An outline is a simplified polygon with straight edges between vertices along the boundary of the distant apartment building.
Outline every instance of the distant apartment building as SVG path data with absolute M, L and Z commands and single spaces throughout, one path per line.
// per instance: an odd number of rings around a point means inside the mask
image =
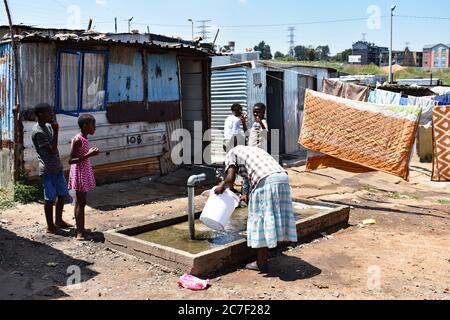
M 440 44 L 430 45 L 424 47 L 423 58 L 423 67 L 430 69 L 437 69 L 450 68 L 450 45 L 446 45 L 441 43 Z
M 408 47 L 403 51 L 393 51 L 393 62 L 404 67 L 422 67 L 423 63 L 423 52 L 420 52 L 410 51 Z
M 389 63 L 389 48 L 385 47 L 380 47 L 366 41 L 359 41 L 354 43 L 352 47 L 352 58 L 353 63 L 359 64 L 363 65 L 374 64 L 378 66 L 387 66 Z

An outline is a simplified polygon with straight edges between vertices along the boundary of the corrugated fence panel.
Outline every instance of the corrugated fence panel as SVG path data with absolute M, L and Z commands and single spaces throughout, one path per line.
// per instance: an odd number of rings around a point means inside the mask
M 149 86 L 149 102 L 170 101 L 177 101 L 180 99 L 179 76 L 177 57 L 173 54 L 161 55 L 150 54 L 148 58 Z
M 20 45 L 19 50 L 21 59 L 20 62 L 20 87 L 19 94 L 20 96 L 21 110 L 25 111 L 32 112 L 34 106 L 40 103 L 47 103 L 53 106 L 55 105 L 55 77 L 56 55 L 56 48 L 54 44 L 38 43 L 25 43 Z
M 12 59 L 12 48 L 10 44 L 2 44 L 0 47 L 0 91 L 1 133 L 0 137 L 2 141 L 12 143 L 14 139 L 13 109 L 14 105 L 14 91 Z
M 142 55 L 137 49 L 130 52 L 133 58 L 128 61 L 120 57 L 121 53 L 118 49 L 111 51 L 111 62 L 109 66 L 108 79 L 108 103 L 113 103 L 133 101 L 144 101 L 144 90 L 143 67 Z M 117 61 L 123 63 L 114 63 Z
M 252 109 L 255 104 L 259 103 L 263 103 L 267 105 L 267 79 L 266 74 L 267 68 L 260 66 L 253 69 L 250 69 L 247 74 L 248 78 L 248 89 L 249 93 L 248 98 L 248 106 L 250 111 L 249 114 L 249 120 L 251 124 L 254 123 L 254 119 Z
M 246 68 L 237 68 L 233 69 L 212 71 L 211 87 L 212 105 L 211 115 L 212 119 L 212 162 L 223 162 L 224 160 L 225 154 L 223 150 L 224 128 L 224 124 L 227 117 L 231 115 L 231 106 L 236 103 L 242 104 L 244 111 L 248 113 L 247 73 L 248 69 Z
M 12 48 L 10 44 L 1 44 L 0 47 L 0 171 L 0 188 L 6 189 L 11 187 L 13 182 L 14 150 L 14 123 L 13 118 L 14 96 L 14 91 L 12 59 Z
M 299 110 L 298 101 L 299 97 L 298 78 L 298 74 L 295 72 L 291 72 L 288 69 L 284 74 L 284 107 L 285 143 L 285 147 L 286 153 L 292 153 L 297 152 L 300 150 L 298 142 L 300 130 L 299 125 L 300 121 L 299 116 Z

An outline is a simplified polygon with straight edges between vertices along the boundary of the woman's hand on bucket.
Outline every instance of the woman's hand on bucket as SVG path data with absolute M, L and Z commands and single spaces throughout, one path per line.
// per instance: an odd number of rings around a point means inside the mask
M 242 201 L 246 203 L 247 205 L 249 202 L 249 195 L 244 195 L 240 197 L 240 201 Z
M 222 183 L 220 184 L 216 187 L 214 192 L 215 192 L 216 195 L 220 195 L 224 193 L 226 190 L 226 188 L 225 183 Z

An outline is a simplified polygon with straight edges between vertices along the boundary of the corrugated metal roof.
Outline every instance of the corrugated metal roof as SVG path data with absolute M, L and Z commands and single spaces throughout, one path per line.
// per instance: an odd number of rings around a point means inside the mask
M 42 29 L 29 28 L 16 35 L 17 39 L 22 42 L 42 42 L 46 41 L 69 42 L 103 44 L 118 44 L 139 45 L 151 47 L 170 49 L 186 49 L 201 54 L 212 55 L 216 55 L 214 49 L 208 44 L 190 41 L 153 34 L 116 34 L 91 32 L 81 32 L 78 30 L 71 30 L 61 29 L 59 33 L 57 29 L 46 30 Z M 10 42 L 11 38 L 10 33 L 5 33 L 5 27 L 0 27 L 1 31 L 0 34 L 5 34 L 1 42 Z
M 257 61 L 248 61 L 225 65 L 213 67 L 212 70 L 221 70 L 237 68 L 241 67 L 254 68 L 264 66 L 262 67 L 281 69 L 303 68 L 320 69 L 327 70 L 333 72 L 337 72 L 337 69 L 332 68 L 306 64 L 292 63 L 279 62 L 264 60 L 259 60 Z

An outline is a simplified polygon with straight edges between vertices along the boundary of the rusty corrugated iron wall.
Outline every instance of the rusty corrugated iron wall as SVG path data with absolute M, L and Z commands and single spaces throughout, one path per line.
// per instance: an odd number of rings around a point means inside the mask
M 14 117 L 13 113 L 14 103 L 14 77 L 12 49 L 11 44 L 1 44 L 0 47 L 0 130 L 1 128 L 0 135 L 0 171 L 0 188 L 9 188 L 14 181 L 13 171 L 14 165 Z

